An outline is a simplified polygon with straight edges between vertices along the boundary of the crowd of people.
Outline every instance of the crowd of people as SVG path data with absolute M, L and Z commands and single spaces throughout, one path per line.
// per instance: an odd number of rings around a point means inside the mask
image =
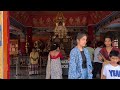
M 69 66 L 68 75 L 68 79 L 96 79 L 97 75 L 99 75 L 99 78 L 102 79 L 120 79 L 120 49 L 113 46 L 112 45 L 112 40 L 111 36 L 105 36 L 103 43 L 102 41 L 97 42 L 96 47 L 97 48 L 92 48 L 91 46 L 91 42 L 86 40 L 88 39 L 88 37 L 86 33 L 82 32 L 78 33 L 78 34 L 76 38 L 77 45 L 72 48 L 69 55 Z M 63 54 L 59 44 L 57 43 L 53 43 L 53 45 L 51 45 L 51 50 L 48 55 L 48 59 L 46 69 L 46 79 L 62 79 L 62 73 L 61 60 L 64 60 Z M 37 64 L 39 56 L 38 53 L 35 53 L 33 48 L 33 52 L 30 54 L 31 66 L 31 73 L 37 73 L 37 68 L 38 66 Z M 31 57 L 34 56 L 35 58 Z M 35 71 L 36 69 L 36 72 L 33 71 Z

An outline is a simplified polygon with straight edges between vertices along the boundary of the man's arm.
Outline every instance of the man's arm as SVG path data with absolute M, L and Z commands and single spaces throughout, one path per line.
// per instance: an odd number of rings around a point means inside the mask
M 103 75 L 101 79 L 106 79 L 106 76 Z
M 107 71 L 106 66 L 103 66 L 101 72 L 101 79 L 106 79 Z

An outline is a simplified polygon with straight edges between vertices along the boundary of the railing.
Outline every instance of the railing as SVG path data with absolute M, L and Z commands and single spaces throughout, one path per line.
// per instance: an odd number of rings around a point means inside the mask
M 19 62 L 20 66 L 23 67 L 28 65 L 29 63 L 29 56 L 14 56 L 10 58 L 10 65 L 11 67 L 15 67 L 16 65 L 16 61 L 20 61 Z M 18 59 L 19 59 L 20 60 L 18 60 Z
M 15 74 L 13 75 L 16 75 L 16 79 L 17 79 L 21 76 L 24 76 L 29 74 L 29 69 L 28 71 L 29 67 L 29 56 L 13 56 L 15 57 L 11 57 L 10 62 L 11 62 L 10 67 L 10 68 L 14 68 L 15 70 Z M 25 69 L 25 73 L 21 72 L 21 69 L 25 68 L 23 69 Z M 13 71 L 9 72 L 12 73 L 13 73 Z
M 29 77 L 29 73 L 30 67 L 29 69 L 30 65 L 30 61 L 29 63 L 30 59 L 29 56 L 11 56 L 10 61 L 11 65 L 10 63 L 11 72 L 9 73 L 11 73 L 11 77 L 13 77 L 15 74 L 16 79 L 18 79 L 22 76 L 26 76 Z M 44 73 L 44 70 L 41 70 L 46 67 L 47 61 L 47 57 L 40 57 L 39 62 L 39 67 L 38 65 L 39 69 L 38 67 L 39 71 L 39 75 L 44 75 L 45 71 Z
M 10 76 L 17 79 L 21 79 L 23 77 L 27 77 L 28 79 L 32 77 L 29 75 L 29 70 L 30 62 L 29 64 L 30 59 L 29 56 L 17 56 L 15 57 L 11 57 L 10 62 L 11 60 L 11 72 L 9 73 L 13 74 Z M 47 57 L 42 57 L 41 61 L 40 59 L 39 70 L 39 76 L 45 76 L 45 71 L 43 70 L 46 70 L 45 67 L 47 63 Z M 61 60 L 62 69 L 63 71 L 63 75 L 66 75 L 64 76 L 68 75 L 69 62 L 66 58 L 65 60 Z

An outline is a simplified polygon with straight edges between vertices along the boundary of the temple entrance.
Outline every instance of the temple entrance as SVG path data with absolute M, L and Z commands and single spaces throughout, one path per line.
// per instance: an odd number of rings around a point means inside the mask
M 76 44 L 76 40 L 75 40 L 77 33 L 81 30 L 85 30 L 83 31 L 87 32 L 87 27 L 85 26 L 76 26 L 70 27 L 66 25 L 67 23 L 66 19 L 63 14 L 62 12 L 58 12 L 58 14 L 57 12 L 54 19 L 53 17 L 53 21 L 52 23 L 50 18 L 45 18 L 47 23 L 47 26 L 44 27 L 44 22 L 45 21 L 40 18 L 38 24 L 39 24 L 43 25 L 43 27 L 40 26 L 39 28 L 33 27 L 25 27 L 21 24 L 17 22 L 13 19 L 13 17 L 10 17 L 10 78 L 13 79 L 45 79 L 46 72 L 46 68 L 48 57 L 48 55 L 51 49 L 51 45 L 54 43 L 58 43 L 60 45 L 60 49 L 64 57 L 64 59 L 65 60 L 61 61 L 63 73 L 63 78 L 65 78 L 65 80 L 68 76 L 68 66 L 69 60 L 68 62 L 70 51 Z M 38 65 L 38 73 L 34 75 L 30 75 L 31 66 L 30 65 L 30 53 L 31 53 L 33 48 L 35 48 L 36 52 L 38 52 L 39 56 Z M 17 15 L 22 12 L 15 12 L 13 14 L 11 11 L 11 15 L 17 18 L 19 17 L 17 16 L 14 16 L 15 14 Z M 37 21 L 34 17 L 33 19 L 33 24 L 36 25 L 37 25 Z M 23 12 L 21 13 L 23 14 L 28 13 L 29 15 L 29 12 Z M 71 17 L 70 21 L 72 19 Z
M 96 23 L 97 23 L 101 20 L 107 15 L 108 15 L 112 12 L 108 11 L 88 11 L 90 12 L 84 11 L 65 11 L 61 12 L 53 11 L 11 11 L 10 14 L 10 34 L 9 32 L 10 38 L 10 79 L 45 79 L 46 71 L 46 67 L 48 59 L 48 55 L 51 50 L 51 46 L 54 42 L 59 44 L 60 45 L 60 49 L 64 57 L 64 60 L 62 61 L 61 62 L 63 74 L 63 79 L 67 79 L 68 77 L 68 72 L 69 56 L 71 49 L 75 47 L 76 45 L 76 38 L 77 34 L 81 31 L 85 31 L 88 35 L 88 41 L 91 41 L 91 47 L 96 48 L 95 45 L 97 41 L 101 41 L 102 39 L 101 33 L 103 35 L 105 35 L 104 31 L 100 30 L 98 33 L 95 27 L 96 27 Z M 33 49 L 34 48 L 37 53 L 38 59 L 37 65 L 31 65 L 31 53 Z M 104 14 L 98 18 L 97 17 L 97 16 L 102 14 L 103 12 Z M 118 34 L 116 40 L 119 40 Z M 30 74 L 33 73 L 33 75 Z M 119 41 L 114 41 L 117 42 Z M 116 46 L 117 48 L 117 43 Z

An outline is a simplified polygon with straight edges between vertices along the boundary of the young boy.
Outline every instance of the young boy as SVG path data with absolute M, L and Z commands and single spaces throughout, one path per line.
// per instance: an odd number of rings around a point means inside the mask
M 118 51 L 112 50 L 114 51 L 111 51 L 109 55 L 110 59 L 110 63 L 104 66 L 103 69 L 103 78 L 101 79 L 120 79 L 120 65 L 117 64 L 120 59 L 119 57 L 120 53 Z

